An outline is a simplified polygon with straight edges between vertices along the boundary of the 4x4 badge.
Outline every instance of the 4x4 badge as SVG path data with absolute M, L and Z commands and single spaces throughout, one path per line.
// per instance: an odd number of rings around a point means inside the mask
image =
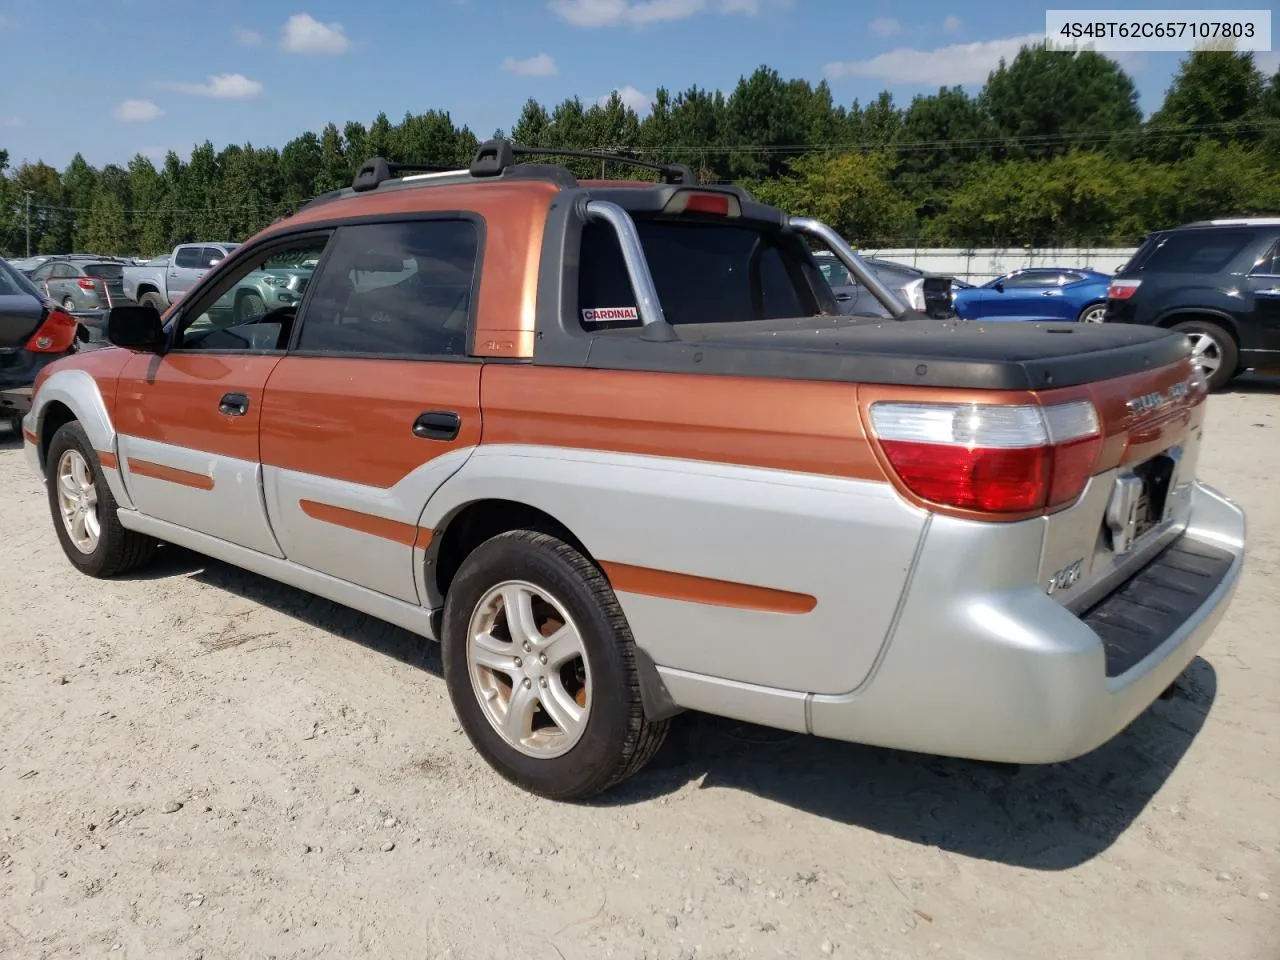
M 1153 392 L 1135 397 L 1127 401 L 1126 406 L 1130 413 L 1135 416 L 1139 416 L 1157 411 L 1184 398 L 1190 390 L 1190 381 L 1185 380 L 1172 385 L 1165 393 Z

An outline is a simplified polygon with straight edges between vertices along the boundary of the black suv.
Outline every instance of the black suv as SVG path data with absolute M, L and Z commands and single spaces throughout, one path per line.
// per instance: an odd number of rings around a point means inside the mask
M 1240 218 L 1199 222 L 1150 234 L 1127 264 L 1115 274 L 1110 285 L 1105 321 L 1161 326 L 1184 332 L 1192 339 L 1197 358 L 1212 389 L 1220 389 L 1245 369 L 1280 366 L 1280 218 Z

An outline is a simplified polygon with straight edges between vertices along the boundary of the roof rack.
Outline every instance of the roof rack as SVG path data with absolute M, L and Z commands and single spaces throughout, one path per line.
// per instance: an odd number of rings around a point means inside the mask
M 661 172 L 664 183 L 688 185 L 697 184 L 696 175 L 688 166 L 677 164 L 665 164 L 642 160 L 623 152 L 592 151 L 547 147 L 520 146 L 504 139 L 493 139 L 480 146 L 470 166 L 470 172 L 473 177 L 490 177 L 500 175 L 516 163 L 516 158 L 522 156 L 552 156 L 616 162 Z
M 466 171 L 437 165 L 392 163 L 380 157 L 375 157 L 365 162 L 354 177 L 351 187 L 352 191 L 361 192 L 375 189 L 386 180 L 401 178 L 405 174 L 422 174 L 461 173 Z

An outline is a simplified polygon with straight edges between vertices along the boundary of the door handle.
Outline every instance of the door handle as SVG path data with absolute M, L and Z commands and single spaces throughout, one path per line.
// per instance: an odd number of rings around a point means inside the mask
M 219 413 L 228 416 L 243 416 L 247 413 L 250 401 L 248 396 L 243 393 L 227 393 L 222 397 L 218 407 Z
M 852 295 L 848 293 L 839 293 L 834 295 L 837 301 L 848 301 L 852 299 Z
M 447 441 L 455 440 L 460 430 L 461 418 L 457 413 L 450 411 L 428 411 L 419 415 L 413 424 L 412 431 L 414 435 L 420 438 Z

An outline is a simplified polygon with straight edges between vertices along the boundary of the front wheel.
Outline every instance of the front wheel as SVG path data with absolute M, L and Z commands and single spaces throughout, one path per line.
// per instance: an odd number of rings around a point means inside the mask
M 245 293 L 237 300 L 235 313 L 237 322 L 243 322 L 256 317 L 262 317 L 266 312 L 266 306 L 264 300 L 258 293 Z
M 593 796 L 638 772 L 655 755 L 666 734 L 668 721 L 648 722 L 641 704 L 634 641 L 614 593 L 602 573 L 574 547 L 550 535 L 519 529 L 499 535 L 483 543 L 467 557 L 449 589 L 444 610 L 442 649 L 445 680 L 459 721 L 476 749 L 501 776 L 529 791 L 551 799 L 573 801 Z
M 1083 323 L 1092 323 L 1099 324 L 1105 322 L 1107 308 L 1105 303 L 1093 304 L 1086 306 L 1078 316 L 1077 321 Z
M 1195 320 L 1176 324 L 1171 330 L 1186 334 L 1192 342 L 1192 361 L 1200 367 L 1206 378 L 1210 391 L 1220 390 L 1239 373 L 1239 354 L 1234 338 L 1222 327 L 1211 322 Z
M 153 539 L 126 529 L 119 523 L 116 502 L 104 477 L 101 464 L 81 425 L 74 420 L 59 428 L 50 442 L 46 460 L 47 486 L 51 512 L 57 534 L 67 559 L 84 574 L 107 579 L 140 566 L 151 558 L 157 545 Z

